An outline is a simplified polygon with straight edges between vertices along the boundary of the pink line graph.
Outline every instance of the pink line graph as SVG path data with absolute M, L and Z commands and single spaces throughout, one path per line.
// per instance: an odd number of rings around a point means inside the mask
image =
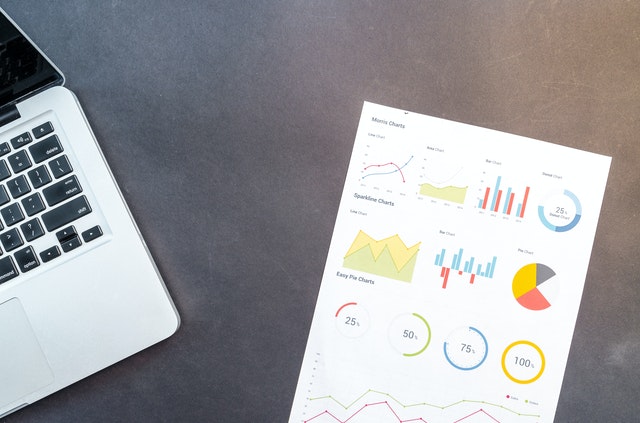
M 363 170 L 366 171 L 370 170 L 372 168 L 381 168 L 391 167 L 392 170 L 388 171 L 381 169 L 381 172 L 377 173 L 370 173 L 362 177 L 365 178 L 370 176 L 381 175 L 386 175 L 395 173 L 399 173 L 402 179 L 402 183 L 406 182 L 404 174 L 402 169 L 410 163 L 414 156 L 411 156 L 408 161 L 401 166 L 393 162 L 390 162 L 382 164 L 374 164 L 366 166 Z
M 379 402 L 366 404 L 364 405 L 345 420 L 341 420 L 330 412 L 326 410 L 314 416 L 309 419 L 304 421 L 306 423 L 312 422 L 312 421 L 321 417 L 322 416 L 327 415 L 336 422 L 341 423 L 346 423 L 353 419 L 359 414 L 372 407 L 386 407 L 389 411 L 397 420 L 400 423 L 418 422 L 429 423 L 421 417 L 409 419 L 401 419 L 394 409 L 390 405 L 387 401 L 381 401 Z

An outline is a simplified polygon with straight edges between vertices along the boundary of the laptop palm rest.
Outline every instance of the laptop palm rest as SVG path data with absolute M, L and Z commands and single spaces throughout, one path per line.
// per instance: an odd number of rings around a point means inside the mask
M 16 297 L 0 304 L 0 407 L 3 407 L 53 382 L 53 374 L 38 342 L 20 301 Z

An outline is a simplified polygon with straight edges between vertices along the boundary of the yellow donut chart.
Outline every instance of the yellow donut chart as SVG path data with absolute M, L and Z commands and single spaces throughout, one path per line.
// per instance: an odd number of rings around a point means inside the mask
M 543 352 L 535 343 L 525 340 L 519 340 L 509 345 L 505 350 L 502 356 L 501 364 L 504 372 L 507 377 L 514 382 L 520 384 L 527 384 L 532 383 L 539 379 L 543 373 L 545 368 L 545 357 Z

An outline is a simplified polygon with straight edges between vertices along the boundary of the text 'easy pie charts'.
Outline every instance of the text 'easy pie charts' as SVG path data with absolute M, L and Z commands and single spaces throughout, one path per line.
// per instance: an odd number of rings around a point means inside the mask
M 549 301 L 545 292 L 553 291 L 557 282 L 554 278 L 555 272 L 546 265 L 538 263 L 531 263 L 520 268 L 513 278 L 512 289 L 514 297 L 521 306 L 533 311 L 543 310 L 551 306 Z

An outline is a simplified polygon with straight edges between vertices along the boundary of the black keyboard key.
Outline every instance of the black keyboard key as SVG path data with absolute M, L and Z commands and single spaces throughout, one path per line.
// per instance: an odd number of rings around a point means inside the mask
M 35 253 L 32 247 L 29 246 L 17 251 L 14 254 L 18 267 L 22 272 L 27 272 L 39 266 L 39 262 Z
M 28 216 L 32 216 L 44 210 L 45 206 L 41 197 L 37 192 L 33 194 L 26 197 L 21 200 L 22 205 L 25 211 Z
M 37 127 L 32 129 L 32 131 L 36 139 L 38 139 L 50 133 L 54 130 L 53 126 L 51 122 L 47 122 Z
M 66 155 L 63 155 L 53 160 L 48 163 L 54 178 L 58 179 L 59 178 L 69 173 L 73 170 L 71 165 Z
M 98 238 L 103 235 L 103 231 L 99 225 L 97 225 L 83 232 L 82 233 L 82 237 L 85 242 L 89 242 L 93 240 Z
M 11 149 L 8 142 L 4 142 L 0 144 L 0 156 L 3 156 L 7 154 L 11 151 Z
M 30 147 L 29 149 L 33 158 L 36 163 L 39 163 L 56 155 L 62 152 L 63 148 L 57 136 L 53 135 L 43 140 L 38 142 Z
M 31 162 L 26 151 L 27 150 L 20 150 L 11 155 L 7 159 L 12 169 L 14 174 L 22 171 L 32 166 Z
M 0 214 L 3 218 L 7 226 L 11 226 L 23 220 L 24 220 L 24 215 L 18 203 L 13 203 L 0 210 Z
M 27 132 L 24 133 L 11 139 L 10 141 L 14 149 L 18 149 L 32 141 L 31 135 Z
M 5 160 L 0 160 L 0 181 L 5 179 L 12 175 L 7 164 Z
M 82 243 L 78 235 L 74 226 L 70 226 L 56 232 L 56 236 L 59 241 L 64 252 L 68 252 L 74 249 L 79 247 Z
M 9 202 L 10 200 L 10 198 L 4 186 L 0 186 L 0 206 L 5 204 Z
M 68 252 L 73 250 L 81 246 L 83 244 L 82 243 L 80 239 L 77 235 L 67 239 L 63 242 L 61 242 L 61 247 L 64 252 Z
M 7 257 L 0 259 L 0 284 L 6 282 L 15 277 L 19 274 L 17 269 L 13 261 L 12 257 L 8 256 Z
M 28 182 L 26 177 L 23 175 L 19 175 L 19 176 L 7 182 L 7 186 L 11 194 L 14 199 L 18 198 L 30 192 L 31 188 Z
M 4 233 L 0 234 L 0 241 L 7 252 L 11 251 L 23 245 L 24 243 L 17 228 L 14 228 Z
M 20 228 L 27 242 L 30 242 L 44 235 L 44 230 L 39 220 L 37 218 L 28 221 L 20 225 Z
M 72 200 L 56 208 L 44 213 L 42 216 L 42 220 L 47 230 L 52 231 L 65 225 L 77 219 L 90 213 L 92 210 L 88 202 L 87 198 L 83 195 Z
M 57 246 L 53 246 L 45 250 L 40 253 L 40 257 L 43 263 L 49 262 L 50 261 L 60 256 L 61 254 L 60 250 Z
M 56 232 L 56 237 L 60 243 L 63 243 L 69 239 L 78 236 L 77 232 L 74 226 L 72 225 L 71 225 Z
M 48 170 L 45 165 L 41 165 L 29 171 L 27 174 L 32 184 L 35 189 L 39 188 L 44 185 L 48 184 L 52 180 Z
M 44 189 L 43 194 L 48 205 L 51 206 L 55 205 L 82 192 L 82 189 L 76 176 L 72 175 Z

